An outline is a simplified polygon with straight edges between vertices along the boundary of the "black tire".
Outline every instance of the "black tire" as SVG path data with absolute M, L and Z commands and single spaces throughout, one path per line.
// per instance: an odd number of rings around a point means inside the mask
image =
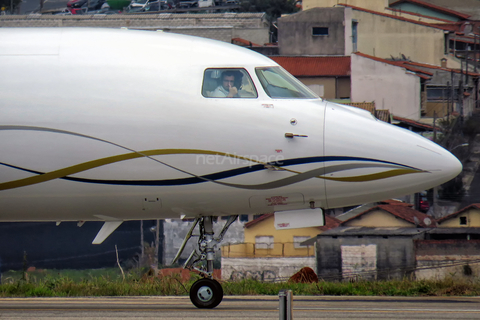
M 219 283 L 216 280 L 204 278 L 196 281 L 192 286 L 190 290 L 190 298 L 192 303 L 198 308 L 214 308 L 219 305 L 223 298 L 223 289 Z

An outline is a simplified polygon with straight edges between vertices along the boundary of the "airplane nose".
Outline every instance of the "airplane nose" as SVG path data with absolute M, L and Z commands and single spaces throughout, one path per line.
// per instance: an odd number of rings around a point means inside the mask
M 415 150 L 411 153 L 424 159 L 421 164 L 423 170 L 430 173 L 432 177 L 430 178 L 432 184 L 441 184 L 455 178 L 463 169 L 462 163 L 450 152 L 437 144 L 425 139 L 421 139 L 418 143 Z
M 332 208 L 353 205 L 404 196 L 432 188 L 442 184 L 456 177 L 462 170 L 462 165 L 458 159 L 444 148 L 418 134 L 373 118 L 369 113 L 365 113 L 346 107 L 328 103 L 325 114 L 324 149 L 326 159 L 325 166 L 325 186 L 328 207 Z

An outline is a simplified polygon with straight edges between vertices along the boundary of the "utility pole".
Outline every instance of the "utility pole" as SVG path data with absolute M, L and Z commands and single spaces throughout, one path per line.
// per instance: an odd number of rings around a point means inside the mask
M 144 220 L 140 220 L 140 224 L 141 240 L 141 252 L 140 263 L 143 264 L 145 260 L 145 251 L 144 238 L 143 221 Z
M 451 108 L 452 106 L 451 112 L 455 111 L 454 110 L 454 74 L 452 69 L 451 71 L 451 87 L 450 94 Z
M 158 258 L 160 241 L 160 234 L 159 236 L 160 230 L 160 221 L 158 218 L 156 221 L 156 229 L 155 236 L 156 234 L 155 243 L 155 249 L 154 266 L 156 272 L 158 270 L 159 260 Z
M 460 121 L 462 125 L 463 123 L 464 111 L 463 104 L 463 100 L 464 96 L 463 92 L 464 82 L 463 64 L 463 60 L 461 60 L 461 76 L 459 81 L 458 94 L 458 99 L 460 111 Z

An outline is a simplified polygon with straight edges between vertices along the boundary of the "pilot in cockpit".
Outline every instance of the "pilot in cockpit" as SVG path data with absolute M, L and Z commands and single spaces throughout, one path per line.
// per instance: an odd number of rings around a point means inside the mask
M 218 86 L 215 90 L 211 92 L 210 97 L 228 97 L 230 98 L 235 97 L 239 97 L 238 93 L 241 88 L 242 78 L 243 75 L 239 71 L 228 70 L 223 72 L 220 78 L 222 83 Z

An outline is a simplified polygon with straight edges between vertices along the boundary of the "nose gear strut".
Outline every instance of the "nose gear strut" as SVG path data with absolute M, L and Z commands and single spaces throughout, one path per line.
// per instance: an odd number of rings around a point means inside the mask
M 223 290 L 221 286 L 217 281 L 213 279 L 213 264 L 215 256 L 215 247 L 220 244 L 225 234 L 230 226 L 238 217 L 238 215 L 229 217 L 223 228 L 216 238 L 213 230 L 213 216 L 208 216 L 196 218 L 185 238 L 177 254 L 171 264 L 177 262 L 185 248 L 187 242 L 193 235 L 193 231 L 198 223 L 199 227 L 199 236 L 197 248 L 194 249 L 184 264 L 184 268 L 196 270 L 206 278 L 196 281 L 192 286 L 190 292 L 190 298 L 193 304 L 199 308 L 214 308 L 223 300 Z

